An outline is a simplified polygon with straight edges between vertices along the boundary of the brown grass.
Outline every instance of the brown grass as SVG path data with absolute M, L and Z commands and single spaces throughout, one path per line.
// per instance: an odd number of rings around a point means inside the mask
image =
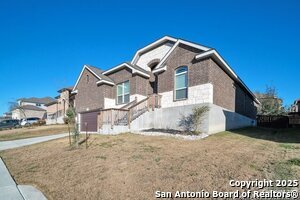
M 64 133 L 68 131 L 68 127 L 65 125 L 46 125 L 44 126 L 40 126 L 26 127 L 15 129 L 8 130 L 4 130 L 0 131 L 0 141 L 3 141 L 21 139 L 35 137 L 49 135 L 55 134 Z
M 155 190 L 166 191 L 187 190 L 192 191 L 211 190 L 231 191 L 237 188 L 230 188 L 228 183 L 230 179 L 243 180 L 286 178 L 300 179 L 300 167 L 289 163 L 290 159 L 299 158 L 300 152 L 300 146 L 297 134 L 294 143 L 285 143 L 262 139 L 258 139 L 255 130 L 261 135 L 270 135 L 273 131 L 251 129 L 220 133 L 202 140 L 194 141 L 187 141 L 165 137 L 154 137 L 129 134 L 124 134 L 116 136 L 92 136 L 89 142 L 89 148 L 85 150 L 85 144 L 76 149 L 68 147 L 68 138 L 61 139 L 17 149 L 0 152 L 10 171 L 19 184 L 32 184 L 42 190 L 49 199 L 154 199 Z

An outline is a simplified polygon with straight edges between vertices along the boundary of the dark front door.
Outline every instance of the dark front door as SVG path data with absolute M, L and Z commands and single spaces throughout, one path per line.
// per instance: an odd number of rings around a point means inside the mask
M 94 112 L 90 112 L 82 113 L 81 116 L 81 131 L 83 132 L 87 131 L 88 132 L 95 132 L 99 131 L 97 129 L 97 118 L 99 111 L 92 111 Z

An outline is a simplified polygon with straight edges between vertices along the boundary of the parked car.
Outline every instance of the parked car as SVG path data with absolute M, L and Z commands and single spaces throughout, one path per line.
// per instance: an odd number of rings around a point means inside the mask
M 38 123 L 38 122 L 40 119 L 41 118 L 33 117 L 32 118 L 22 119 L 21 124 L 20 122 L 21 126 L 28 126 L 33 124 L 34 123 Z
M 0 122 L 0 129 L 7 129 L 16 128 L 20 126 L 20 121 L 16 119 L 7 119 Z

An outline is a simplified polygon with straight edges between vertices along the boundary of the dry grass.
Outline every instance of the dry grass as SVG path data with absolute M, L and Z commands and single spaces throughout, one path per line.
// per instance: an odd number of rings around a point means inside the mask
M 4 130 L 0 131 L 0 141 L 3 141 L 21 139 L 35 137 L 49 135 L 55 134 L 64 133 L 68 131 L 68 127 L 65 125 L 46 125 L 44 126 L 40 126 L 26 127 L 15 129 L 8 130 Z
M 154 199 L 155 190 L 166 191 L 187 190 L 191 191 L 234 190 L 228 184 L 229 179 L 245 180 L 285 178 L 300 179 L 300 171 L 297 159 L 300 155 L 299 130 L 294 131 L 289 137 L 294 137 L 294 142 L 289 143 L 271 140 L 273 132 L 259 129 L 247 129 L 233 132 L 223 132 L 199 141 L 186 141 L 173 138 L 161 137 L 155 137 L 127 134 L 115 136 L 92 136 L 88 149 L 83 145 L 77 149 L 68 147 L 68 138 L 61 139 L 17 149 L 5 151 L 0 153 L 18 184 L 32 184 L 42 190 L 49 199 Z M 262 136 L 270 138 L 258 139 Z

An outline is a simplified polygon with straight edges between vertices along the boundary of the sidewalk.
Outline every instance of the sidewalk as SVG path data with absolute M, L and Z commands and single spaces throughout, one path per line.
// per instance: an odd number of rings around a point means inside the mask
M 64 137 L 68 136 L 68 133 L 62 133 L 64 134 L 59 134 L 47 136 L 36 137 L 32 138 L 22 139 L 17 140 L 7 141 L 0 142 L 0 151 L 9 149 L 16 148 L 24 146 L 30 145 L 47 141 Z
M 11 200 L 47 200 L 47 198 L 38 190 L 32 186 L 28 185 L 17 185 L 11 176 L 9 172 L 1 158 L 0 159 L 0 199 Z

